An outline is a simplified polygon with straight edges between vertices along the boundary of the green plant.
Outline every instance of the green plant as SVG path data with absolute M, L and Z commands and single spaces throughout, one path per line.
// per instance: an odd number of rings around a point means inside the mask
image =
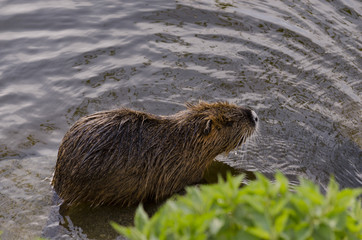
M 135 217 L 135 227 L 126 227 L 111 223 L 117 232 L 131 239 L 138 239 L 142 240 L 151 239 L 195 239 L 199 240 L 206 239 L 291 239 L 324 239 L 328 240 L 339 239 L 362 239 L 362 215 L 361 202 L 358 196 L 362 193 L 362 189 L 344 189 L 340 191 L 334 179 L 330 181 L 326 195 L 321 194 L 318 186 L 309 181 L 301 179 L 300 185 L 296 187 L 294 191 L 289 191 L 288 179 L 278 172 L 273 183 L 261 174 L 257 174 L 257 180 L 250 182 L 247 186 L 239 188 L 242 176 L 234 177 L 228 176 L 226 181 L 219 179 L 219 183 L 215 185 L 204 185 L 199 188 L 193 187 L 188 188 L 186 196 L 179 196 L 175 199 L 167 201 L 150 219 L 141 205 L 137 210 Z

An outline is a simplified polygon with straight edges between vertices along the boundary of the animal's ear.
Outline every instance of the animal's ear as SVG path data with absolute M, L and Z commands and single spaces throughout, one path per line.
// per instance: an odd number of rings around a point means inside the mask
M 212 120 L 210 119 L 209 118 L 206 122 L 205 126 L 204 131 L 203 130 L 204 135 L 208 135 L 211 131 L 212 125 Z

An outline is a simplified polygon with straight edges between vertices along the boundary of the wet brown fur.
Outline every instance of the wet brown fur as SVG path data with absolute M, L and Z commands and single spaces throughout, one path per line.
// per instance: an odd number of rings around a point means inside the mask
M 201 179 L 205 170 L 217 155 L 231 151 L 247 139 L 255 130 L 256 124 L 249 109 L 224 102 L 211 103 L 201 102 L 195 105 L 187 104 L 187 109 L 170 116 L 158 116 L 125 108 L 101 112 L 86 116 L 78 120 L 65 135 L 59 149 L 52 185 L 65 204 L 69 205 L 87 202 L 94 206 L 105 204 L 128 206 L 149 200 L 154 201 L 159 201 L 181 190 L 186 186 L 197 182 Z

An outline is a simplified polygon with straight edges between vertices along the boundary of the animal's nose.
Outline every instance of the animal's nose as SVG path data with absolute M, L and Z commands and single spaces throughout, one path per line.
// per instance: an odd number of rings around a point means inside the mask
M 252 117 L 255 123 L 258 123 L 259 120 L 257 114 L 256 115 L 255 111 L 251 110 Z

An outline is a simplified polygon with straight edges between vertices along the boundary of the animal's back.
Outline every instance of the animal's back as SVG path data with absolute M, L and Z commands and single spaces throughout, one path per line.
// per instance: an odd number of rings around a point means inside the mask
M 161 199 L 176 191 L 181 190 L 184 184 L 195 181 L 193 176 L 182 177 L 182 173 L 176 173 L 175 168 L 185 168 L 181 162 L 171 162 L 174 156 L 182 152 L 178 143 L 182 140 L 169 136 L 173 134 L 166 125 L 171 125 L 169 120 L 148 114 L 125 109 L 97 113 L 81 119 L 71 128 L 65 136 L 59 149 L 57 163 L 53 180 L 53 187 L 66 204 L 90 201 L 93 205 L 108 204 L 131 205 L 149 199 Z M 176 135 L 181 136 L 180 130 Z M 172 137 L 173 141 L 166 141 Z M 183 174 L 187 175 L 187 168 Z M 178 181 L 176 178 L 183 179 Z

